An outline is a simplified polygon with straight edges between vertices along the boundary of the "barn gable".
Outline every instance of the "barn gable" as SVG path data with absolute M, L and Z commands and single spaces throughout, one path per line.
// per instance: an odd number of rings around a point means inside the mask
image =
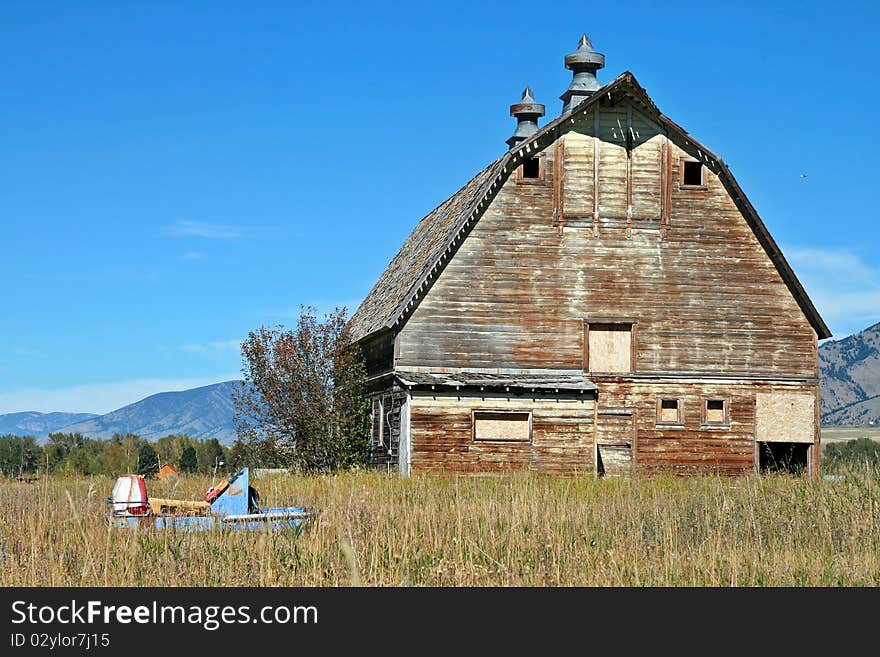
M 371 291 L 354 314 L 351 325 L 353 338 L 358 342 L 381 331 L 399 330 L 412 313 L 511 175 L 520 170 L 522 163 L 555 144 L 564 135 L 591 135 L 599 125 L 590 127 L 589 123 L 600 103 L 608 111 L 615 106 L 634 108 L 629 115 L 621 114 L 640 139 L 647 142 L 663 133 L 679 148 L 717 175 L 820 340 L 831 336 L 830 332 L 755 210 L 722 160 L 661 113 L 631 73 L 626 72 L 529 137 L 516 144 L 511 150 L 480 172 L 458 192 L 421 220 Z M 629 214 L 636 221 L 641 214 L 655 216 L 663 202 L 659 194 L 644 193 L 630 209 L 619 199 L 610 198 L 599 214 L 607 218 Z M 570 222 L 589 220 L 591 208 L 578 208 L 576 198 L 566 209 Z M 577 139 L 566 138 L 566 157 L 578 157 Z M 608 143 L 627 138 L 622 133 L 599 136 Z M 633 185 L 638 188 L 640 182 L 636 173 L 645 169 L 634 165 Z M 614 185 L 614 181 L 602 179 L 594 182 L 601 188 Z M 591 180 L 571 181 L 588 187 Z

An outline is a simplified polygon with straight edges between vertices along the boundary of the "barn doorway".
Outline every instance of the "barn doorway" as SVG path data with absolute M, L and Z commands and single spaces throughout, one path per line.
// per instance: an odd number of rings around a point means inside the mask
M 816 420 L 817 392 L 808 392 L 771 391 L 756 394 L 755 464 L 759 473 L 768 473 L 777 472 L 812 476 L 815 465 L 811 459 L 811 449 L 815 441 L 817 429 Z
M 809 463 L 809 450 L 812 445 L 808 443 L 792 442 L 758 442 L 758 461 L 760 473 L 784 473 L 802 475 L 808 471 Z
M 633 467 L 633 446 L 634 428 L 633 413 L 631 409 L 606 409 L 598 413 L 597 420 L 596 443 L 596 468 L 598 476 L 623 476 L 631 474 Z

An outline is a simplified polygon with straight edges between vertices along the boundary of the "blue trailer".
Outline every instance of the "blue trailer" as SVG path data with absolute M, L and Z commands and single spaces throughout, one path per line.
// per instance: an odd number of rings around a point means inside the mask
M 207 492 L 205 501 L 174 500 L 161 498 L 149 499 L 143 477 L 136 475 L 123 475 L 118 479 L 111 496 L 106 500 L 109 508 L 107 518 L 111 525 L 123 528 L 141 528 L 198 531 L 221 529 L 236 531 L 277 531 L 285 529 L 298 529 L 316 513 L 314 509 L 300 506 L 280 507 L 259 507 L 259 497 L 256 491 L 250 484 L 249 469 L 244 467 L 232 477 Z

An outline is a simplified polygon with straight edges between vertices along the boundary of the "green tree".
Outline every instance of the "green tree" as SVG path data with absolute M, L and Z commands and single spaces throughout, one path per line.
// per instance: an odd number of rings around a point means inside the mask
M 858 439 L 837 443 L 831 443 L 826 446 L 823 455 L 824 461 L 828 468 L 854 467 L 865 466 L 876 468 L 880 467 L 880 443 L 864 436 Z
M 219 468 L 221 463 L 225 463 L 226 459 L 226 455 L 222 447 L 217 439 L 210 439 L 200 443 L 197 455 L 199 471 L 206 475 L 212 473 L 215 468 Z
M 231 468 L 237 470 L 244 466 L 272 468 L 277 467 L 284 467 L 287 463 L 283 451 L 270 442 L 260 442 L 248 443 L 239 438 L 234 443 L 230 449 L 228 457 Z
M 64 472 L 72 474 L 77 473 L 84 464 L 82 456 L 76 457 L 77 452 L 84 448 L 89 439 L 79 433 L 66 433 L 54 432 L 49 434 L 47 441 L 42 453 L 42 460 L 50 472 Z
M 106 450 L 106 442 L 99 440 L 85 438 L 80 445 L 70 452 L 67 457 L 66 470 L 81 475 L 109 474 L 107 465 Z
M 114 434 L 108 442 L 105 451 L 108 474 L 115 475 L 134 472 L 137 468 L 139 451 L 142 444 L 147 442 L 135 434 Z
M 40 466 L 44 469 L 46 473 L 56 472 L 62 469 L 67 453 L 63 450 L 61 446 L 48 440 L 42 447 L 40 459 Z
M 184 449 L 188 445 L 192 445 L 196 442 L 186 434 L 171 434 L 163 437 L 156 441 L 155 448 L 161 463 L 179 463 Z
M 236 408 L 235 424 L 239 439 L 264 455 L 274 454 L 286 465 L 304 472 L 324 471 L 365 465 L 369 451 L 369 402 L 366 396 L 366 370 L 360 350 L 351 343 L 345 308 L 337 309 L 319 321 L 315 309 L 303 307 L 295 329 L 287 330 L 282 326 L 272 329 L 264 327 L 250 333 L 242 345 L 244 381 L 232 397 Z
M 196 471 L 198 467 L 197 455 L 195 449 L 192 445 L 188 444 L 182 449 L 179 461 L 179 467 L 181 472 L 191 473 Z
M 140 447 L 138 451 L 138 462 L 136 474 L 145 475 L 154 475 L 159 469 L 157 453 L 154 448 L 150 443 L 145 441 Z
M 0 473 L 10 477 L 19 476 L 36 472 L 39 461 L 41 450 L 32 436 L 23 437 L 10 435 L 5 435 L 0 438 Z

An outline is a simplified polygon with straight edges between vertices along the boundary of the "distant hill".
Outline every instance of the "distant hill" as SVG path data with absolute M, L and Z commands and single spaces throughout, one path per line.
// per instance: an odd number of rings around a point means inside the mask
M 0 435 L 10 434 L 24 436 L 33 436 L 37 438 L 44 438 L 50 433 L 58 430 L 65 426 L 98 417 L 97 415 L 89 413 L 75 413 L 53 412 L 49 413 L 31 412 L 19 412 L 0 415 Z
M 65 425 L 59 430 L 70 433 L 78 432 L 94 438 L 108 438 L 117 433 L 134 433 L 151 441 L 170 434 L 185 433 L 192 437 L 203 439 L 215 438 L 223 444 L 232 444 L 235 439 L 233 420 L 235 410 L 231 398 L 232 389 L 238 385 L 238 381 L 228 381 L 183 391 L 159 393 L 101 416 L 97 416 Z
M 880 424 L 880 322 L 860 332 L 839 340 L 826 342 L 819 347 L 822 422 L 827 426 Z

